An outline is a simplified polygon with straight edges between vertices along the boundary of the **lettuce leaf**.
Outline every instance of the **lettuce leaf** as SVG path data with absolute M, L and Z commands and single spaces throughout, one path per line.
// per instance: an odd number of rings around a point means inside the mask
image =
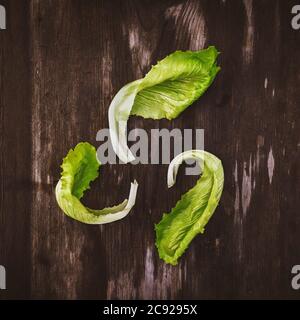
M 127 127 L 127 122 L 130 115 L 134 115 L 141 116 L 145 118 L 160 119 L 165 118 L 170 120 L 175 118 L 203 94 L 211 84 L 220 69 L 216 64 L 216 60 L 219 53 L 213 45 L 207 49 L 195 52 L 189 51 L 176 51 L 159 62 L 154 66 L 143 79 L 139 79 L 124 86 L 113 99 L 109 108 L 109 123 L 112 145 L 115 152 L 123 163 L 131 162 L 135 159 L 127 145 L 126 131 Z
M 128 214 L 135 203 L 136 196 L 138 185 L 136 181 L 132 183 L 129 198 L 129 200 L 125 200 L 120 204 L 116 206 L 97 210 L 91 209 L 83 205 L 80 200 L 83 196 L 85 191 L 90 188 L 90 183 L 98 177 L 100 164 L 97 159 L 96 154 L 96 150 L 91 144 L 84 142 L 86 143 L 79 143 L 74 149 L 69 151 L 68 155 L 64 158 L 61 166 L 62 170 L 61 177 L 56 187 L 56 199 L 60 207 L 66 215 L 74 219 L 87 224 L 103 224 L 112 222 L 123 218 Z
M 183 195 L 169 214 L 164 214 L 162 220 L 155 226 L 156 234 L 156 245 L 158 249 L 159 255 L 165 262 L 173 265 L 177 265 L 179 259 L 197 234 L 204 232 L 204 228 L 213 214 L 219 202 L 222 193 L 224 181 L 224 174 L 221 161 L 216 157 L 208 152 L 197 150 L 191 150 L 181 154 L 174 158 L 169 167 L 168 174 L 168 186 L 171 187 L 175 184 L 178 168 L 182 162 L 188 159 L 198 160 L 199 162 L 202 174 L 195 186 Z

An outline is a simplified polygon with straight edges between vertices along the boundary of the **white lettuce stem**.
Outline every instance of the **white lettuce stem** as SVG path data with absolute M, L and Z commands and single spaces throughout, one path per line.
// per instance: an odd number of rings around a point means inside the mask
M 140 80 L 138 80 L 124 86 L 117 94 L 112 101 L 109 108 L 109 124 L 111 141 L 114 151 L 118 156 L 123 163 L 133 162 L 136 159 L 128 147 L 127 142 L 127 122 L 129 118 L 134 101 L 139 88 Z
M 170 164 L 168 169 L 167 180 L 168 188 L 170 188 L 176 183 L 176 179 L 179 167 L 183 162 L 190 159 L 199 161 L 199 164 L 202 172 L 203 168 L 203 164 L 205 155 L 205 152 L 202 150 L 189 150 L 187 151 L 182 153 L 175 157 Z

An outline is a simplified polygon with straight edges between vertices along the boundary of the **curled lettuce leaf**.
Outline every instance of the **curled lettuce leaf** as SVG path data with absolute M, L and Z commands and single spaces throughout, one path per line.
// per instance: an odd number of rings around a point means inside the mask
M 214 46 L 207 49 L 195 52 L 189 51 L 177 51 L 163 59 L 154 66 L 143 79 L 139 79 L 124 86 L 117 94 L 112 101 L 109 110 L 109 123 L 112 145 L 115 152 L 123 163 L 131 162 L 135 159 L 127 145 L 126 131 L 127 127 L 127 122 L 130 115 L 134 115 L 141 116 L 145 118 L 160 119 L 165 118 L 170 120 L 175 118 L 203 94 L 211 84 L 220 69 L 216 63 L 218 52 Z
M 56 199 L 60 207 L 66 215 L 74 219 L 87 224 L 106 224 L 123 218 L 128 214 L 135 203 L 136 196 L 138 185 L 136 181 L 131 184 L 129 199 L 124 201 L 119 205 L 98 210 L 91 209 L 83 205 L 80 200 L 83 196 L 85 191 L 90 188 L 90 183 L 98 177 L 100 164 L 96 157 L 96 149 L 88 143 L 79 143 L 73 150 L 71 149 L 68 154 L 63 160 L 61 177 L 56 187 Z
M 178 170 L 181 163 L 188 159 L 198 160 L 202 172 L 201 177 L 193 188 L 183 195 L 169 214 L 164 214 L 162 220 L 155 226 L 156 232 L 156 245 L 158 249 L 159 255 L 165 262 L 173 265 L 177 265 L 179 259 L 197 234 L 204 232 L 204 228 L 213 214 L 219 202 L 222 193 L 224 181 L 224 174 L 221 161 L 213 155 L 207 152 L 199 150 L 190 150 L 175 157 L 169 166 L 168 175 L 168 187 L 172 187 L 175 183 Z

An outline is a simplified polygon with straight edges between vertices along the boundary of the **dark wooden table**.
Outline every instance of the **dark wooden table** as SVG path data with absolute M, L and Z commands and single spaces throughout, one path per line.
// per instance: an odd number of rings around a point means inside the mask
M 0 31 L 0 262 L 7 269 L 7 291 L 0 291 L 2 298 L 69 298 L 121 299 L 164 298 L 300 298 L 300 292 L 291 288 L 291 266 L 300 263 L 300 63 L 300 32 L 291 28 L 291 9 L 298 1 L 275 0 L 133 1 L 1 0 L 7 11 L 7 29 Z M 108 126 L 107 109 L 112 98 L 123 85 L 144 75 L 157 60 L 178 49 L 200 49 L 214 44 L 222 53 L 219 59 L 222 70 L 206 94 L 174 121 L 157 121 L 131 117 L 129 128 L 205 128 L 205 148 L 222 159 L 225 172 L 225 188 L 220 205 L 206 229 L 205 235 L 197 237 L 176 267 L 166 265 L 159 259 L 154 244 L 154 224 L 160 220 L 163 212 L 168 212 L 184 192 L 195 183 L 195 179 L 180 174 L 175 188 L 168 190 L 166 183 L 167 165 L 107 165 L 102 167 L 100 176 L 84 201 L 97 208 L 118 203 L 127 197 L 130 181 L 137 179 L 140 185 L 136 206 L 126 219 L 109 225 L 90 226 L 71 220 L 60 211 L 55 201 L 54 188 L 60 176 L 60 164 L 69 149 L 81 141 L 89 141 L 97 147 L 96 132 Z

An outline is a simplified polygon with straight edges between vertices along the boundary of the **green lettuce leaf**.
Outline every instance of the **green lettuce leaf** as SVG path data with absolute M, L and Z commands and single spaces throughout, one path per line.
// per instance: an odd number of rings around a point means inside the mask
M 71 149 L 68 154 L 63 160 L 61 177 L 56 187 L 56 199 L 60 207 L 66 215 L 74 219 L 87 224 L 103 224 L 112 222 L 123 218 L 128 214 L 135 203 L 138 184 L 135 182 L 131 184 L 129 199 L 116 206 L 97 210 L 91 209 L 83 205 L 80 200 L 83 196 L 85 191 L 90 188 L 90 183 L 98 177 L 100 164 L 97 159 L 96 154 L 96 149 L 88 143 L 79 143 L 73 150 Z
M 188 159 L 198 160 L 202 172 L 201 177 L 193 188 L 183 195 L 169 214 L 164 214 L 162 220 L 155 226 L 156 232 L 156 245 L 158 249 L 159 255 L 165 262 L 173 265 L 177 265 L 179 259 L 197 234 L 204 232 L 204 228 L 213 214 L 219 202 L 222 193 L 224 181 L 224 174 L 221 161 L 216 157 L 208 152 L 197 150 L 192 150 L 183 153 L 174 158 L 169 167 L 168 174 L 168 186 L 171 187 L 175 184 L 178 168 L 182 162 Z
M 170 120 L 175 118 L 203 94 L 211 84 L 220 69 L 216 63 L 218 52 L 214 46 L 207 49 L 195 52 L 189 51 L 177 51 L 163 59 L 154 66 L 143 79 L 137 80 L 126 85 L 119 91 L 112 101 L 109 110 L 109 122 L 112 145 L 116 153 L 123 163 L 131 162 L 135 159 L 127 145 L 126 131 L 128 119 L 130 115 L 134 115 L 141 116 L 145 118 L 160 119 L 165 118 Z

